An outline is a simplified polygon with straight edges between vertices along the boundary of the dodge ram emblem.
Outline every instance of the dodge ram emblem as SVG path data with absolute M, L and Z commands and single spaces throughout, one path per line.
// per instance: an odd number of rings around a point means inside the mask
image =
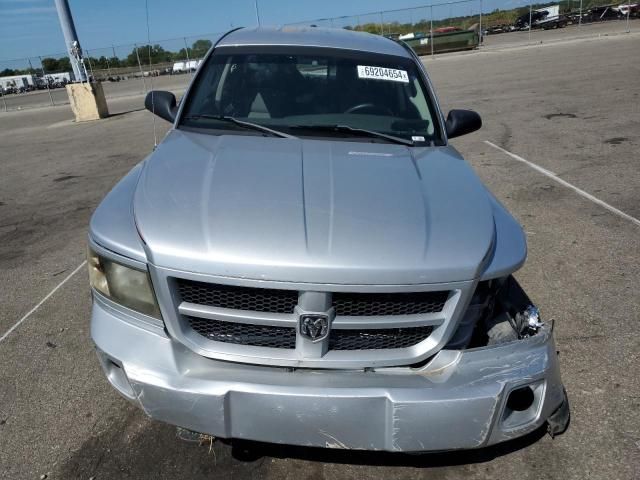
M 321 314 L 304 314 L 299 317 L 300 334 L 304 337 L 309 339 L 315 342 L 323 339 L 328 335 L 329 329 L 329 319 L 327 315 Z

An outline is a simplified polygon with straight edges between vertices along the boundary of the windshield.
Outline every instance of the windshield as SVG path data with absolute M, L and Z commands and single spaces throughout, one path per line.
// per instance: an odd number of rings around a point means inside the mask
M 297 136 L 340 137 L 365 137 L 370 141 L 390 141 L 391 137 L 405 139 L 414 144 L 429 143 L 440 138 L 434 124 L 435 110 L 413 59 L 343 50 L 316 48 L 295 49 L 291 47 L 228 47 L 217 49 L 205 64 L 189 94 L 181 120 L 182 126 L 234 132 L 245 134 L 261 134 L 256 130 L 246 129 L 237 123 L 221 120 L 225 117 L 264 126 Z M 390 137 L 376 136 L 370 133 L 381 133 Z

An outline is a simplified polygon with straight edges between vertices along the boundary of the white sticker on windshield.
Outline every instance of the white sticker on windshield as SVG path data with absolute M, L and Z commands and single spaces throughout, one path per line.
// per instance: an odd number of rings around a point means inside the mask
M 405 83 L 409 83 L 409 78 L 406 71 L 381 67 L 357 65 L 358 78 L 370 79 L 374 79 L 400 82 Z

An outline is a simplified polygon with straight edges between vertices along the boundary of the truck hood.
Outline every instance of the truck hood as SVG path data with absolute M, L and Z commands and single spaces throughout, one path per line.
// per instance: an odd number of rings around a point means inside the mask
M 451 147 L 413 148 L 391 144 L 235 135 L 217 136 L 173 130 L 146 162 L 133 198 L 134 218 L 149 261 L 158 267 L 220 276 L 300 283 L 331 284 L 416 284 L 464 281 L 476 278 L 491 255 L 495 228 L 490 196 L 469 165 Z

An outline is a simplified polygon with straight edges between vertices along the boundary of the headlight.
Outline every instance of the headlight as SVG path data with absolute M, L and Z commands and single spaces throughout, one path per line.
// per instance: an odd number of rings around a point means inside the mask
M 88 261 L 89 275 L 91 287 L 118 304 L 158 319 L 162 319 L 152 286 L 148 272 L 137 270 L 98 255 L 93 250 L 89 249 L 88 254 Z

